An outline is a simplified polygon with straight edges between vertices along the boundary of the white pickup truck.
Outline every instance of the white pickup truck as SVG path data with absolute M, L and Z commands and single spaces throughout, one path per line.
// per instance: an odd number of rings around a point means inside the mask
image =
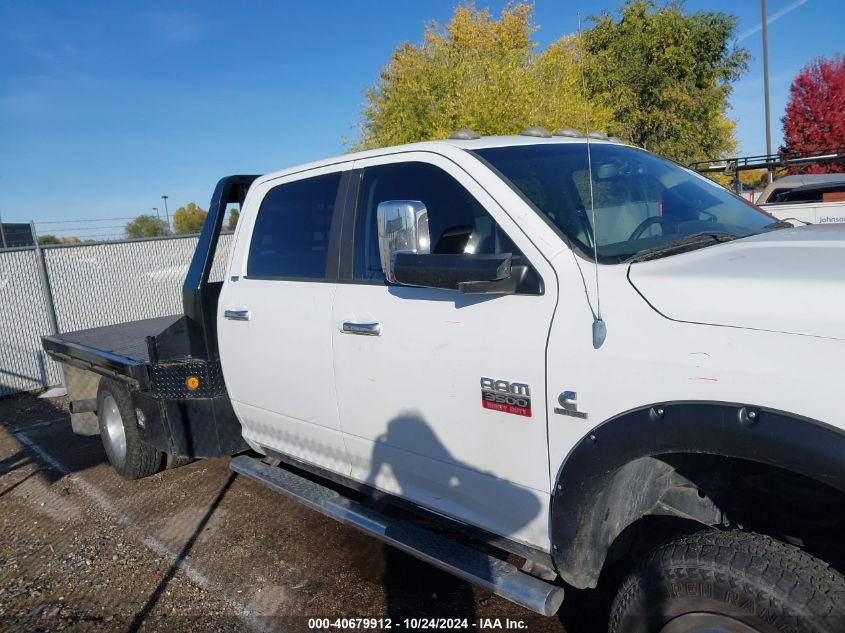
M 831 174 L 806 174 L 785 176 L 768 185 L 755 199 L 756 204 L 775 217 L 808 224 L 845 223 L 845 174 L 835 173 Z
M 539 613 L 551 615 L 560 607 L 566 589 L 615 586 L 610 631 L 843 631 L 845 617 L 845 225 L 789 226 L 687 169 L 638 149 L 613 142 L 532 129 L 519 136 L 481 138 L 467 130 L 445 140 L 350 154 L 262 176 L 237 176 L 220 180 L 184 288 L 184 314 L 43 338 L 44 349 L 67 366 L 73 418 L 96 415 L 108 458 L 125 478 L 143 477 L 161 469 L 167 459 L 232 455 L 232 469 Z M 223 283 L 208 281 L 224 211 L 233 202 L 243 206 Z

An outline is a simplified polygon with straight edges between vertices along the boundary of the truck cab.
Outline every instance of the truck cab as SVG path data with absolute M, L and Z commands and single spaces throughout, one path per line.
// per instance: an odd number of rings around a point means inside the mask
M 232 468 L 295 496 L 273 468 L 293 467 L 312 476 L 418 509 L 530 563 L 518 573 L 578 588 L 595 587 L 625 560 L 632 568 L 614 607 L 613 630 L 638 630 L 635 615 L 659 608 L 666 620 L 717 611 L 724 631 L 738 615 L 730 605 L 739 601 L 708 557 L 723 551 L 758 551 L 785 568 L 790 556 L 825 568 L 833 592 L 843 591 L 843 549 L 831 531 L 845 527 L 845 428 L 838 386 L 845 349 L 845 226 L 791 227 L 685 168 L 630 146 L 577 135 L 532 134 L 481 138 L 475 135 L 346 155 L 251 179 L 222 285 L 209 296 L 186 292 L 185 332 L 198 331 L 166 367 L 198 359 L 213 365 L 225 384 L 207 413 L 216 421 L 217 449 L 193 454 L 236 454 Z M 129 394 L 159 450 L 185 454 L 187 445 L 173 440 L 179 409 L 137 383 Z M 755 575 L 752 584 L 786 612 L 798 607 Z M 563 595 L 547 591 L 540 600 L 521 603 L 542 612 L 555 611 Z M 680 585 L 694 594 L 679 596 L 673 574 L 692 565 L 702 573 Z M 697 560 L 653 558 L 682 542 Z M 824 519 L 795 521 L 794 511 L 816 516 L 821 508 L 836 508 Z M 660 585 L 661 605 L 649 603 L 648 583 Z M 517 594 L 490 580 L 486 586 L 519 602 Z M 202 415 L 194 415 L 188 436 L 202 435 Z M 331 514 L 318 494 L 306 503 Z M 335 517 L 350 520 L 349 501 Z M 453 560 L 458 575 L 477 580 Z M 392 544 L 414 549 L 394 533 Z M 150 349 L 169 349 L 163 336 Z

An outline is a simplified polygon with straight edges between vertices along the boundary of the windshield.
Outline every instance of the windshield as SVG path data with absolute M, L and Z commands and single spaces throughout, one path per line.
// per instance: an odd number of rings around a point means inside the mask
M 773 222 L 773 218 L 704 177 L 669 161 L 635 148 L 605 143 L 591 143 L 592 182 L 596 227 L 593 231 L 586 143 L 559 143 L 487 148 L 473 151 L 494 168 L 587 257 L 593 258 L 593 236 L 596 235 L 596 249 L 600 263 L 619 263 L 642 251 L 654 249 L 692 235 L 709 234 L 743 237 L 760 231 Z

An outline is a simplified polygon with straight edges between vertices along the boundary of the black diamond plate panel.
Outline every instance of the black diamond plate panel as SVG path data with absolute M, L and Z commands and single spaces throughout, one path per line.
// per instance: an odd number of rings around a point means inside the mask
M 157 363 L 151 367 L 153 393 L 158 398 L 166 400 L 176 400 L 198 398 L 212 398 L 217 396 L 226 395 L 226 388 L 219 360 L 210 361 L 192 360 L 185 361 L 172 361 Z M 188 388 L 188 379 L 195 376 L 199 381 L 199 386 L 195 389 Z

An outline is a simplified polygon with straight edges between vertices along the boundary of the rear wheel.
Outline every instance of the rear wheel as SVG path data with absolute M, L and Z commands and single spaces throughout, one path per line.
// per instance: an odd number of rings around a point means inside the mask
M 116 471 L 127 479 L 138 479 L 154 474 L 162 468 L 164 454 L 142 439 L 128 389 L 121 383 L 111 379 L 103 378 L 100 382 L 98 393 L 98 417 L 101 438 L 109 461 Z
M 801 550 L 763 535 L 734 531 L 721 532 L 712 530 L 676 539 L 657 548 L 640 561 L 621 586 L 611 610 L 609 632 L 614 633 L 683 633 L 692 632 L 761 633 L 798 632 L 839 633 L 845 630 L 845 578 L 826 564 Z

